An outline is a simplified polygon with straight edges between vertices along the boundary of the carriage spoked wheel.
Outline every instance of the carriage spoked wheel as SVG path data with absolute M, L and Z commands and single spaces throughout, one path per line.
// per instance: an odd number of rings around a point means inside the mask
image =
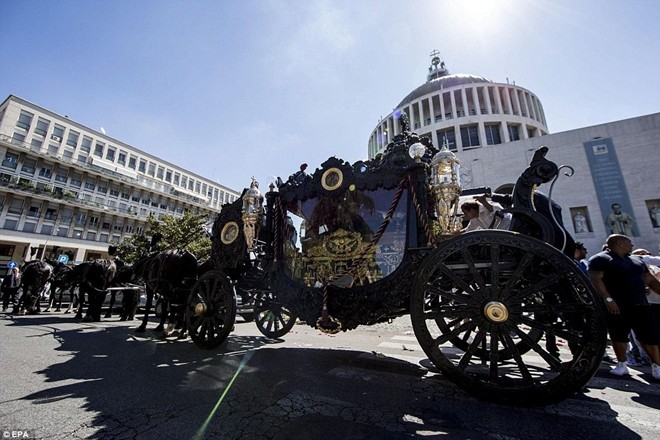
M 255 311 L 254 315 L 256 324 L 260 332 L 266 337 L 275 339 L 283 336 L 289 332 L 295 324 L 297 317 L 289 309 L 279 302 L 275 295 L 271 292 L 263 292 L 256 295 L 255 300 Z
M 205 349 L 214 349 L 221 345 L 227 338 L 229 334 L 233 329 L 236 315 L 236 302 L 233 287 L 225 274 L 219 271 L 213 270 L 202 275 L 192 287 L 187 301 L 185 314 L 186 324 L 191 338 L 196 345 Z
M 425 258 L 417 273 L 411 297 L 411 318 L 416 337 L 429 358 L 448 378 L 467 391 L 483 399 L 514 405 L 544 405 L 558 402 L 572 395 L 586 385 L 599 366 L 606 346 L 606 329 L 602 302 L 578 267 L 560 251 L 537 239 L 511 232 L 490 230 L 468 233 L 443 242 Z M 564 344 L 555 352 L 556 343 Z

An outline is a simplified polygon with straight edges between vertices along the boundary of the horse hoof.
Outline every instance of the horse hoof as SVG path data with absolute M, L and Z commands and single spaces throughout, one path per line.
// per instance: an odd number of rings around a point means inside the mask
M 120 317 L 120 321 L 125 321 L 128 319 L 125 317 Z
M 50 308 L 46 308 L 45 310 L 44 308 L 44 312 L 50 312 Z
M 62 310 L 59 308 L 58 308 L 54 311 L 59 312 Z

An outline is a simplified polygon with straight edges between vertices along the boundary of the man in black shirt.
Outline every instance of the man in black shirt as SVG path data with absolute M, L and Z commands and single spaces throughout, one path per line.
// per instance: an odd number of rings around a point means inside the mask
M 626 235 L 614 234 L 607 238 L 607 249 L 593 256 L 589 261 L 589 273 L 591 281 L 596 290 L 606 303 L 608 314 L 608 326 L 612 345 L 619 364 L 610 373 L 620 376 L 629 374 L 626 362 L 626 354 L 630 331 L 634 330 L 642 347 L 652 361 L 652 376 L 660 381 L 660 326 L 646 298 L 646 286 L 660 294 L 660 282 L 650 274 L 645 264 L 638 258 L 630 257 L 633 247 L 631 240 Z

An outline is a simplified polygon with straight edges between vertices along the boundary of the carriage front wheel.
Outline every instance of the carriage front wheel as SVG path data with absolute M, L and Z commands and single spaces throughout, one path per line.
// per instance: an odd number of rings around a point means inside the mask
M 231 282 L 225 274 L 219 271 L 214 270 L 205 273 L 196 281 L 192 288 L 187 301 L 185 315 L 187 327 L 191 338 L 196 345 L 204 349 L 215 349 L 223 343 L 233 329 L 236 315 L 236 300 Z
M 602 301 L 575 263 L 556 249 L 537 239 L 507 231 L 475 231 L 447 240 L 426 256 L 417 273 L 411 296 L 411 318 L 416 337 L 429 358 L 448 378 L 467 391 L 483 399 L 514 405 L 544 405 L 558 402 L 572 395 L 586 385 L 599 366 L 606 346 L 606 328 Z
M 272 292 L 261 292 L 256 295 L 255 300 L 255 309 L 254 318 L 257 326 L 260 332 L 267 337 L 275 339 L 283 336 L 289 332 L 295 324 L 297 317 L 286 306 L 282 304 Z

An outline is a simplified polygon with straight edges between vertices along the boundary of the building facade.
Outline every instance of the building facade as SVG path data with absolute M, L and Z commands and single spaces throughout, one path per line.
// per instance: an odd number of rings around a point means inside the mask
M 542 146 L 550 148 L 546 157 L 559 165 L 566 165 L 552 186 L 551 198 L 562 207 L 562 219 L 566 228 L 577 240 L 585 243 L 591 254 L 599 252 L 608 234 L 615 232 L 630 235 L 635 247 L 644 247 L 656 254 L 660 254 L 660 165 L 660 113 L 586 127 L 549 135 L 541 102 L 533 93 L 515 85 L 495 83 L 475 75 L 450 75 L 435 56 L 430 66 L 427 82 L 413 91 L 372 131 L 368 144 L 369 157 L 375 157 L 401 129 L 397 118 L 403 113 L 407 114 L 413 130 L 419 134 L 429 136 L 439 148 L 445 141 L 461 162 L 461 186 L 466 189 L 488 186 L 495 192 L 510 192 L 517 178 L 530 162 L 535 150 Z M 539 189 L 547 194 L 551 189 L 551 183 Z
M 53 248 L 58 247 L 58 254 L 66 255 L 73 262 L 108 257 L 108 246 L 143 232 L 149 215 L 161 218 L 166 215 L 182 216 L 184 212 L 207 215 L 211 222 L 224 204 L 234 201 L 241 194 L 226 187 L 122 142 L 11 94 L 0 106 L 0 249 L 0 273 L 5 270 L 7 262 L 54 256 Z

